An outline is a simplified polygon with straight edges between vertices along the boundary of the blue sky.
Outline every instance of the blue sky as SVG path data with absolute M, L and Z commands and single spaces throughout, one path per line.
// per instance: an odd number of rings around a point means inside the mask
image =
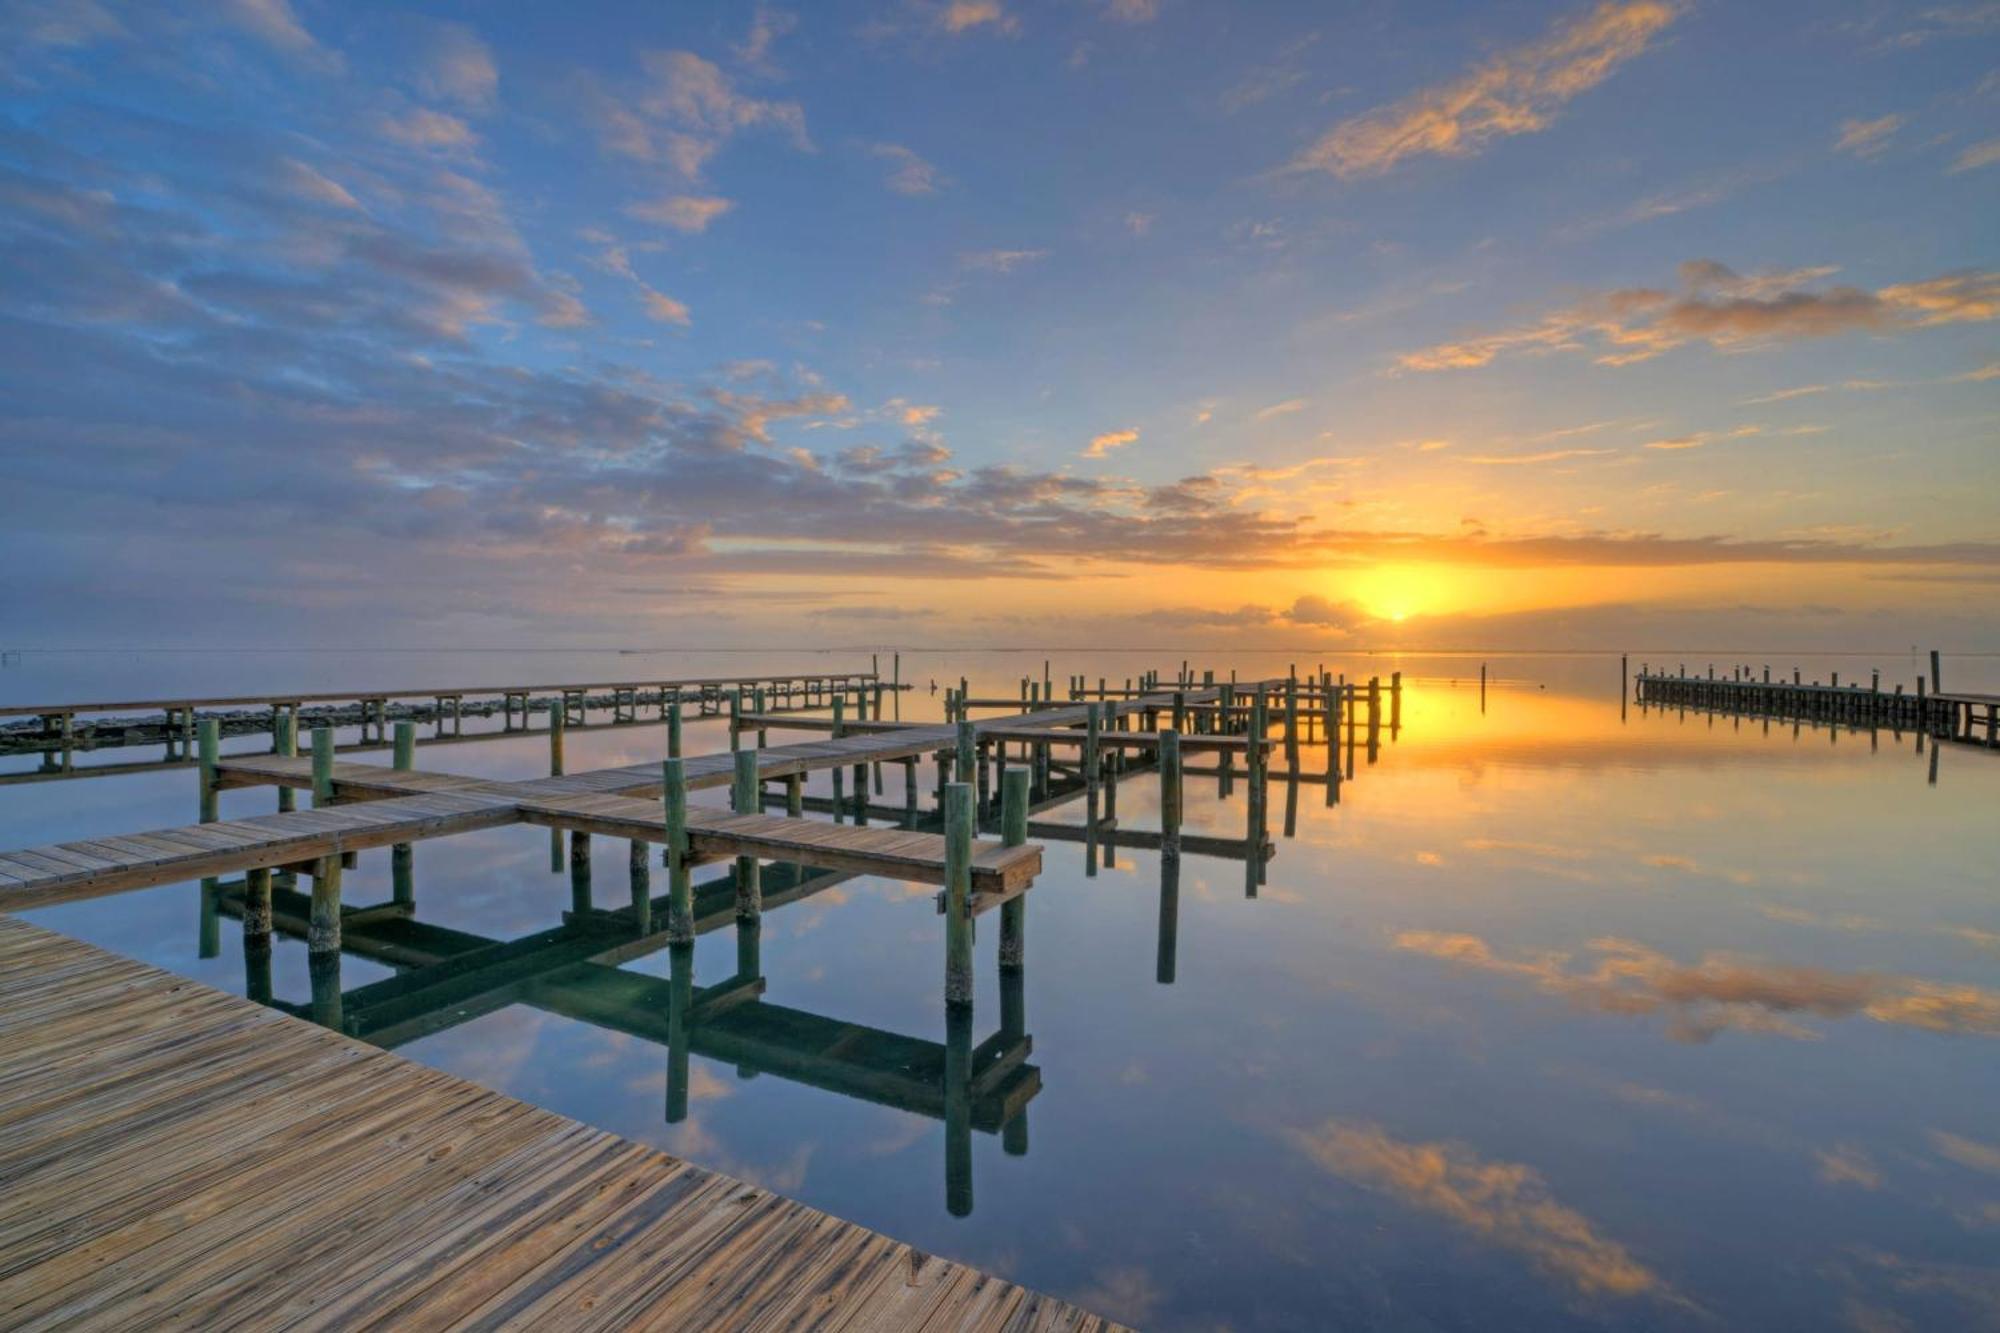
M 1079 626 L 1127 639 L 1241 636 L 1454 642 L 1750 633 L 1844 646 L 1929 632 L 1960 646 L 2000 647 L 1982 602 L 2000 585 L 1999 298 L 2000 6 L 1851 4 L 1196 5 L 1189 0 L 721 5 L 371 5 L 249 0 L 191 6 L 47 0 L 1 6 L 0 256 L 10 621 L 24 644 L 198 641 L 204 630 L 257 641 L 646 642 L 698 615 L 715 642 L 1071 639 Z

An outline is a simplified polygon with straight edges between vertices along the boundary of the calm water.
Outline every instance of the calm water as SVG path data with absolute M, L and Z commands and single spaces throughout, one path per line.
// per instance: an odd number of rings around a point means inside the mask
M 1615 658 L 1496 658 L 1482 711 L 1476 658 L 1325 658 L 1352 677 L 1406 671 L 1402 729 L 1328 807 L 1322 786 L 1271 787 L 1276 858 L 1253 899 L 1240 862 L 1188 854 L 1167 914 L 1158 856 L 1124 849 L 1090 876 L 1083 844 L 1053 841 L 1030 903 L 1023 1003 L 1040 1088 L 1010 1129 L 973 1135 L 970 1213 L 947 1207 L 945 1129 L 910 1084 L 944 1039 L 941 926 L 927 887 L 851 879 L 766 914 L 754 963 L 766 990 L 695 1039 L 684 1120 L 668 1123 L 668 1051 L 656 1038 L 666 984 L 603 986 L 567 973 L 493 1011 L 419 1013 L 395 1033 L 402 1053 L 1150 1328 L 1962 1328 L 2000 1325 L 2000 914 L 1991 814 L 2000 808 L 2000 755 L 1948 746 L 1935 769 L 1911 738 L 1621 710 Z M 846 655 L 222 655 L 37 657 L 0 676 L 6 697 L 587 679 L 854 666 Z M 571 898 L 542 831 L 515 827 L 416 847 L 417 921 L 500 942 L 557 925 Z M 246 986 L 235 922 L 201 958 L 198 893 L 183 884 L 36 913 L 39 922 L 233 991 Z M 0 789 L 0 841 L 17 845 L 191 821 L 195 780 L 184 771 Z M 904 718 L 938 717 L 930 678 L 1011 695 L 1036 655 L 904 655 Z M 534 777 L 547 762 L 540 736 L 423 749 L 421 767 Z M 1188 833 L 1242 834 L 1244 785 L 1189 778 Z M 572 734 L 569 770 L 657 758 L 659 729 Z M 1179 665 L 1161 655 L 1055 653 L 1054 675 L 1125 676 Z M 997 919 L 981 921 L 976 1041 L 998 1027 Z M 696 946 L 694 984 L 723 984 L 738 972 L 740 940 L 723 927 Z M 1906 655 L 1802 662 L 1808 675 L 1914 677 Z M 304 945 L 281 940 L 274 961 L 279 999 L 309 998 Z M 1123 828 L 1156 829 L 1155 779 L 1141 775 L 1120 790 Z M 349 904 L 390 898 L 386 850 L 347 875 Z M 598 903 L 625 902 L 624 846 L 598 840 Z M 1947 685 L 1992 687 L 1990 661 L 1946 659 Z M 394 973 L 351 950 L 340 979 L 350 992 Z M 1287 657 L 1248 655 L 1198 664 L 1282 675 Z M 264 790 L 224 793 L 224 817 L 272 809 Z M 628 974 L 665 979 L 662 952 L 621 964 Z M 690 750 L 724 747 L 719 725 L 690 727 Z M 1081 824 L 1081 802 L 1037 817 Z M 901 804 L 901 776 L 892 765 L 883 801 Z M 1310 745 L 1301 769 L 1322 774 L 1325 751 Z

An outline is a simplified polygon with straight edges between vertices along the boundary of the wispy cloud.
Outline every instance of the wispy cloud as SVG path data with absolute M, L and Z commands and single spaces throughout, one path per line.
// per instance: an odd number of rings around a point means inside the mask
M 441 21 L 430 32 L 420 80 L 425 91 L 434 98 L 452 102 L 472 112 L 489 112 L 497 102 L 499 83 L 498 66 L 491 49 L 469 25 Z
M 1665 0 L 1609 0 L 1587 14 L 1556 26 L 1543 39 L 1503 52 L 1454 81 L 1419 91 L 1397 102 L 1338 123 L 1291 163 L 1293 171 L 1323 171 L 1343 179 L 1380 174 L 1411 158 L 1428 155 L 1459 157 L 1475 154 L 1497 139 L 1548 129 L 1564 105 L 1608 79 L 1619 66 L 1640 54 L 1679 14 L 1679 5 Z
M 1993 165 L 2000 160 L 2000 138 L 1994 138 L 1969 146 L 1957 155 L 1948 170 L 1948 174 L 1956 174 Z
M 1111 451 L 1131 444 L 1139 440 L 1139 431 L 1135 428 L 1126 428 L 1103 433 L 1093 437 L 1081 456 L 1085 458 L 1096 459 L 1103 458 Z
M 1274 403 L 1261 408 L 1252 413 L 1251 418 L 1253 422 L 1263 422 L 1300 412 L 1309 406 L 1309 400 L 1301 397 L 1289 399 Z
M 1532 324 L 1417 350 L 1397 357 L 1398 370 L 1423 371 L 1480 367 L 1508 354 L 1589 350 L 1599 364 L 1615 366 L 1646 360 L 1690 343 L 1701 342 L 1719 350 L 1860 331 L 1895 333 L 1947 324 L 1988 321 L 2000 316 L 2000 272 L 1962 272 L 1868 291 L 1844 284 L 1817 289 L 1808 285 L 1829 276 L 1833 269 L 1816 268 L 1743 276 L 1714 260 L 1684 262 L 1678 292 L 1644 288 L 1612 290 L 1549 313 Z
M 441 150 L 468 149 L 478 141 L 468 122 L 456 116 L 418 106 L 401 115 L 384 114 L 377 121 L 378 130 L 385 138 L 407 147 Z
M 1483 466 L 1522 466 L 1546 464 L 1574 459 L 1612 454 L 1617 451 L 1607 448 L 1572 448 L 1511 455 L 1464 455 L 1462 461 Z
M 721 197 L 675 195 L 629 205 L 625 212 L 635 218 L 667 226 L 686 233 L 699 233 L 705 231 L 711 223 L 732 209 L 733 202 Z
M 1353 1185 L 1393 1196 L 1411 1207 L 1439 1216 L 1478 1239 L 1525 1256 L 1536 1266 L 1586 1295 L 1631 1298 L 1643 1295 L 1672 1296 L 1666 1282 L 1619 1243 L 1604 1236 L 1587 1216 L 1558 1201 L 1538 1171 L 1523 1163 L 1483 1159 L 1467 1145 L 1455 1142 L 1417 1142 L 1395 1138 L 1378 1125 L 1332 1118 L 1315 1127 L 1285 1132 L 1292 1145 L 1325 1171 Z
M 868 152 L 891 163 L 891 171 L 885 182 L 888 188 L 895 193 L 912 196 L 926 195 L 936 192 L 945 180 L 937 167 L 909 148 L 895 143 L 879 142 L 868 145 Z
M 956 35 L 984 28 L 1007 34 L 1018 33 L 1020 26 L 1018 18 L 1007 11 L 999 0 L 949 0 L 936 12 L 935 23 L 943 31 Z
M 1969 985 L 1772 963 L 1717 953 L 1686 965 L 1635 941 L 1604 937 L 1588 942 L 1589 957 L 1577 968 L 1566 951 L 1544 951 L 1513 959 L 1497 955 L 1483 938 L 1471 934 L 1412 929 L 1395 936 L 1396 948 L 1532 983 L 1539 990 L 1606 1013 L 1636 1015 L 1663 1012 L 1671 1018 L 1668 1034 L 1678 1040 L 1700 1042 L 1730 1029 L 1808 1040 L 1820 1035 L 1799 1021 L 1803 1017 L 1838 1019 L 1861 1015 L 1882 1023 L 1944 1033 L 2000 1037 L 2000 993 Z
M 1007 274 L 1024 265 L 1038 261 L 1046 257 L 1049 251 L 1042 249 L 992 249 L 983 251 L 963 252 L 958 257 L 958 266 L 966 270 Z
M 1879 156 L 1888 150 L 1895 134 L 1905 122 L 1900 114 L 1889 114 L 1871 120 L 1849 119 L 1842 122 L 1835 146 L 1836 151 L 1848 153 L 1860 158 L 1871 158 Z

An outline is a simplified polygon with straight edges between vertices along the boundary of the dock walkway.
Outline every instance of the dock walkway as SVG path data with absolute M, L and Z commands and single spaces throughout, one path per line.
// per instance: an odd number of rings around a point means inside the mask
M 1097 1330 L 1115 1327 L 1086 1312 L 783 1198 L 305 1022 L 13 919 L 0 916 L 0 1326 L 12 1328 L 535 1327 L 539 1328 Z

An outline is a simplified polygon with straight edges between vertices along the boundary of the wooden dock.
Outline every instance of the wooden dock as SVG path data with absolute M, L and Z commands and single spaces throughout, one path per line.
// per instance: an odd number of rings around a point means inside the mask
M 0 1324 L 10 1328 L 373 1328 L 1095 1330 L 1114 1327 L 1088 1313 L 790 1201 L 280 1013 L 3 916 L 0 920 Z
M 659 720 L 673 704 L 692 704 L 702 716 L 719 714 L 733 695 L 754 698 L 775 709 L 824 707 L 838 699 L 852 699 L 858 711 L 872 699 L 879 716 L 884 690 L 894 694 L 909 687 L 896 678 L 886 682 L 874 672 L 755 675 L 680 679 L 236 695 L 0 705 L 0 717 L 36 718 L 38 726 L 0 726 L 0 753 L 43 753 L 47 767 L 37 777 L 71 773 L 75 751 L 150 745 L 164 745 L 167 763 L 192 755 L 198 722 L 204 715 L 215 718 L 226 736 L 269 732 L 275 749 L 284 726 L 296 737 L 304 726 L 359 727 L 362 747 L 384 743 L 392 720 L 434 722 L 438 739 L 464 739 L 463 716 L 502 713 L 504 734 L 529 729 L 536 712 L 574 727 L 590 726 L 590 709 L 610 710 L 610 725 L 641 723 L 641 708 L 656 708 Z M 140 714 L 131 718 L 109 718 L 106 714 Z
M 2000 749 L 2000 694 L 1926 692 L 1924 678 L 1918 676 L 1915 689 L 1907 692 L 1900 682 L 1885 691 L 1878 676 L 1867 684 L 1811 681 L 1762 678 L 1754 678 L 1740 668 L 1727 677 L 1639 672 L 1634 683 L 1634 701 L 1646 707 L 1685 708 L 1729 714 L 1919 732 L 1935 738 Z

